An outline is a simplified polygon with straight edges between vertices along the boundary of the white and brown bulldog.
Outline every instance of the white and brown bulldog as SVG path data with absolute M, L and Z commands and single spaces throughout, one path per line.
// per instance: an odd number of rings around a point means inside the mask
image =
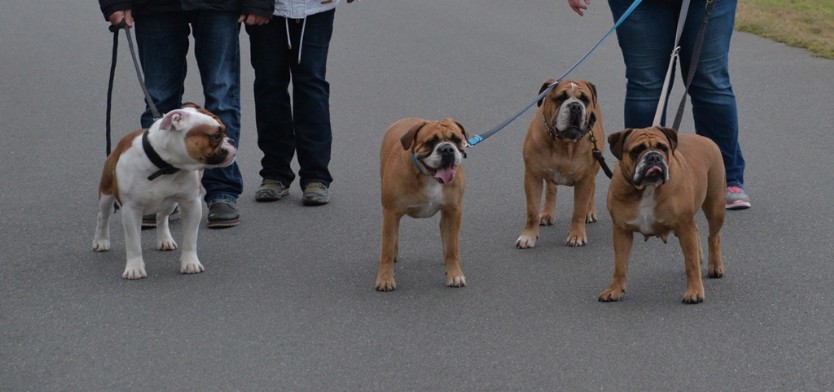
M 446 285 L 452 287 L 463 287 L 466 283 L 460 264 L 459 246 L 465 178 L 461 161 L 465 157 L 464 148 L 467 138 L 466 132 L 460 124 L 449 118 L 437 122 L 418 118 L 404 118 L 391 125 L 384 136 L 380 154 L 381 198 L 383 209 L 382 236 L 380 264 L 375 286 L 377 291 L 390 291 L 396 289 L 394 264 L 398 256 L 399 223 L 404 214 L 414 218 L 428 218 L 441 211 L 440 227 L 445 264 Z
M 157 249 L 162 250 L 173 250 L 178 247 L 169 230 L 168 217 L 178 203 L 182 211 L 184 245 L 182 249 L 180 273 L 201 273 L 204 269 L 197 256 L 197 235 L 202 213 L 201 195 L 202 191 L 200 180 L 202 169 L 224 167 L 233 163 L 237 151 L 226 135 L 224 125 L 217 116 L 196 105 L 187 103 L 181 109 L 173 110 L 152 124 L 149 129 L 135 131 L 122 138 L 105 162 L 99 189 L 99 210 L 93 248 L 97 252 L 110 250 L 109 229 L 109 219 L 114 207 L 114 202 L 121 207 L 127 260 L 122 277 L 126 279 L 140 279 L 146 276 L 145 265 L 142 256 L 140 230 L 143 213 L 157 213 Z
M 597 221 L 594 204 L 595 182 L 600 166 L 592 153 L 604 148 L 604 134 L 602 116 L 595 86 L 589 82 L 565 80 L 560 82 L 539 102 L 539 107 L 528 129 L 523 148 L 523 154 L 525 166 L 524 186 L 526 197 L 526 223 L 523 231 L 516 241 L 516 247 L 521 249 L 534 247 L 538 238 L 540 225 L 553 225 L 555 218 L 557 185 L 574 186 L 574 207 L 569 231 L 565 244 L 572 247 L 585 246 L 588 241 L 584 224 Z M 551 79 L 542 85 L 540 93 L 556 81 Z M 546 185 L 544 208 L 540 211 L 542 193 Z
M 709 226 L 708 243 L 708 277 L 719 278 L 725 273 L 720 251 L 720 232 L 724 219 L 726 194 L 725 171 L 721 154 L 715 143 L 704 137 L 692 134 L 679 134 L 671 128 L 654 127 L 643 129 L 627 129 L 611 135 L 608 139 L 612 153 L 619 161 L 609 188 L 607 203 L 613 223 L 613 244 L 615 255 L 613 281 L 599 296 L 599 302 L 619 301 L 625 291 L 629 258 L 634 233 L 639 232 L 647 238 L 658 235 L 665 243 L 670 232 L 678 237 L 684 256 L 687 284 L 682 302 L 690 304 L 699 303 L 705 299 L 701 273 L 701 251 L 699 230 L 695 215 L 698 209 L 703 210 Z

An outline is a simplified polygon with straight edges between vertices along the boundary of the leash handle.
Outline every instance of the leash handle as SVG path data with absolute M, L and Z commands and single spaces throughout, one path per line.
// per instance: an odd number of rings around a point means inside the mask
M 632 13 L 643 0 L 635 0 L 632 4 L 600 40 L 583 56 L 559 78 L 538 95 L 534 100 L 508 119 L 481 135 L 474 135 L 468 142 L 470 146 L 474 146 L 489 137 L 501 130 L 514 121 L 540 100 L 546 96 L 555 86 L 569 74 L 577 68 L 606 40 Z
M 117 33 L 119 29 L 124 29 L 127 27 L 126 20 L 123 18 L 118 24 L 114 25 L 111 24 L 109 27 L 110 32 Z

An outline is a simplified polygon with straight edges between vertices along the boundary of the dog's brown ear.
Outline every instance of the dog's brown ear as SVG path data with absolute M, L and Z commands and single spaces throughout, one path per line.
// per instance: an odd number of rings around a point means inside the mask
M 591 91 L 592 95 L 591 99 L 595 106 L 597 103 L 597 90 L 596 86 L 592 83 L 587 81 L 585 81 L 586 85 L 588 86 Z
M 677 131 L 671 128 L 665 127 L 658 127 L 659 130 L 663 132 L 670 144 L 670 148 L 671 152 L 674 152 L 677 146 Z
M 543 92 L 551 85 L 557 81 L 555 80 L 551 78 L 552 79 L 548 79 L 544 84 L 543 83 L 539 90 L 539 96 Z M 544 98 L 538 100 L 537 105 L 537 106 L 541 106 L 543 102 Z
M 401 141 L 404 149 L 407 150 L 409 149 L 415 140 L 418 132 L 427 122 L 423 121 L 414 126 L 402 136 Z
M 462 132 L 464 136 L 467 140 L 469 139 L 468 135 L 465 129 L 462 125 L 462 124 L 456 121 L 452 120 L 460 129 Z
M 623 159 L 622 158 L 625 140 L 628 136 L 634 129 L 626 129 L 621 131 L 614 133 L 608 136 L 608 141 L 612 154 L 619 160 Z

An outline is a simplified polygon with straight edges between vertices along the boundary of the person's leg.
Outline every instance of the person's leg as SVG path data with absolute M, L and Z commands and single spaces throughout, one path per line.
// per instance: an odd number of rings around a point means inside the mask
M 736 101 L 730 80 L 728 60 L 730 43 L 733 30 L 736 6 L 736 0 L 723 0 L 715 2 L 706 30 L 699 62 L 689 92 L 693 107 L 693 115 L 696 132 L 713 140 L 720 148 L 726 169 L 728 186 L 742 188 L 744 184 L 743 174 L 745 163 L 738 141 L 738 119 Z M 704 1 L 692 1 L 682 41 L 681 59 L 684 76 L 689 72 L 689 64 L 697 34 L 704 16 Z
M 250 44 L 250 61 L 255 73 L 254 94 L 258 146 L 263 153 L 260 174 L 264 180 L 275 180 L 286 188 L 293 182 L 295 175 L 291 167 L 291 162 L 295 152 L 295 138 L 293 124 L 293 114 L 288 90 L 290 81 L 290 72 L 289 63 L 291 56 L 286 33 L 286 18 L 274 17 L 268 24 L 259 26 L 246 26 Z
M 240 62 L 238 13 L 234 12 L 202 11 L 190 11 L 195 47 L 195 55 L 200 72 L 205 102 L 204 107 L 219 117 L 226 127 L 227 137 L 232 138 L 237 147 L 240 143 Z M 225 168 L 205 169 L 201 182 L 206 191 L 204 198 L 209 207 L 208 228 L 219 228 L 235 226 L 240 222 L 236 201 L 243 189 L 243 181 L 237 162 Z
M 200 72 L 205 101 L 204 107 L 219 117 L 226 127 L 227 137 L 233 139 L 237 147 L 240 143 L 240 63 L 238 14 L 233 12 L 195 11 L 192 14 L 192 25 L 195 44 L 195 55 Z M 242 178 L 238 165 L 235 163 L 225 168 L 208 169 L 204 171 L 202 182 L 206 190 L 205 201 L 209 202 L 218 199 L 236 200 L 242 192 L 243 184 Z
M 326 72 L 328 49 L 332 34 L 335 9 L 310 16 L 302 23 L 290 20 L 291 34 L 293 38 L 294 56 L 290 59 L 293 89 L 294 125 L 296 136 L 296 147 L 298 154 L 300 184 L 303 189 L 312 183 L 320 183 L 328 188 L 332 180 L 328 166 L 331 158 L 332 136 L 329 103 L 329 84 L 326 79 Z M 303 28 L 302 43 L 298 43 Z M 299 49 L 301 53 L 300 63 L 297 56 Z
M 189 35 L 190 31 L 187 19 L 183 13 L 168 13 L 159 15 L 139 16 L 135 19 L 135 33 L 139 57 L 142 67 L 146 86 L 151 97 L 158 110 L 162 113 L 181 107 L 187 68 L 186 58 L 189 46 Z M 143 128 L 149 127 L 154 120 L 148 105 L 141 116 L 140 122 Z
M 617 35 L 626 68 L 627 87 L 624 108 L 624 127 L 629 128 L 642 128 L 651 126 L 655 115 L 671 53 L 674 48 L 674 41 L 680 1 L 654 0 L 644 0 L 617 30 Z M 633 2 L 632 0 L 608 0 L 614 20 L 618 20 Z

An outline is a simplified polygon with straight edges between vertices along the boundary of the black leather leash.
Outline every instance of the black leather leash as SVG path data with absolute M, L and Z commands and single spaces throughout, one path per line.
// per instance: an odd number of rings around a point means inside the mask
M 124 19 L 119 24 L 109 26 L 109 30 L 113 33 L 113 39 L 111 65 L 109 79 L 107 96 L 106 121 L 106 155 L 109 156 L 111 152 L 111 125 L 112 93 L 117 60 L 118 46 L 118 41 L 119 30 L 125 29 L 130 51 L 139 83 L 143 91 L 146 102 L 152 113 L 154 120 L 161 118 L 161 116 L 149 94 L 145 85 L 140 66 L 135 51 L 132 37 Z

